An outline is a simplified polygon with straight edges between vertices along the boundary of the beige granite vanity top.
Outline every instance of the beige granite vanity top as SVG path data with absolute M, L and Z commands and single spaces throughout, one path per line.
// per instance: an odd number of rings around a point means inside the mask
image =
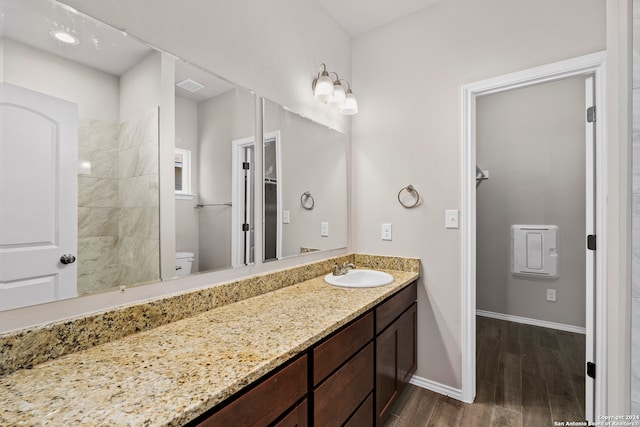
M 327 284 L 320 277 L 227 305 L 178 321 L 37 365 L 30 369 L 22 369 L 0 379 L 0 425 L 99 426 L 138 426 L 183 425 L 282 364 L 418 278 L 418 273 L 386 270 L 396 279 L 392 284 L 377 288 L 357 289 L 338 288 Z

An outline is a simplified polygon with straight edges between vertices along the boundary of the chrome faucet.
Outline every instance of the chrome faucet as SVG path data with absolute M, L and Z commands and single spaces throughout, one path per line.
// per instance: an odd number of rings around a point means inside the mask
M 344 262 L 341 268 L 336 264 L 335 266 L 334 264 L 333 275 L 335 276 L 339 276 L 347 274 L 349 268 L 350 269 L 354 269 L 357 267 L 352 263 Z

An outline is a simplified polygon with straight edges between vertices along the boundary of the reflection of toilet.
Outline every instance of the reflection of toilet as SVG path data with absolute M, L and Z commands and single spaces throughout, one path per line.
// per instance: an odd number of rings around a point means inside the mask
M 193 259 L 194 254 L 190 252 L 176 252 L 176 275 L 178 276 L 187 275 L 191 274 Z

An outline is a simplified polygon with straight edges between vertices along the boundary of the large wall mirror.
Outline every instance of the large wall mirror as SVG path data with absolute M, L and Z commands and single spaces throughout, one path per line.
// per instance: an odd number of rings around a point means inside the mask
M 255 94 L 157 50 L 116 29 L 50 0 L 2 0 L 0 94 L 2 133 L 0 144 L 0 311 L 160 281 L 160 250 L 176 254 L 176 273 L 165 274 L 167 279 L 190 273 L 241 266 L 253 262 L 253 169 L 255 126 Z M 160 217 L 170 209 L 175 215 L 175 245 L 161 242 Z M 171 175 L 176 188 L 159 189 L 160 176 Z M 159 152 L 174 151 L 173 161 L 159 163 Z M 159 194 L 175 194 L 168 204 Z
M 282 106 L 263 98 L 264 177 L 264 260 L 269 261 L 290 257 L 310 252 L 342 248 L 347 247 L 347 140 L 346 135 L 295 113 Z

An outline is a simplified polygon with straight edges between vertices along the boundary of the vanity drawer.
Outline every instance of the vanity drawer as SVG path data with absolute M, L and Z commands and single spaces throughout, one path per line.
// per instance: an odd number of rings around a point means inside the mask
M 374 393 L 371 393 L 365 401 L 348 421 L 343 427 L 351 427 L 374 426 Z
M 280 421 L 273 426 L 275 427 L 308 427 L 308 402 L 306 398 L 304 401 L 299 404 L 288 414 Z
M 361 318 L 356 320 L 345 328 L 321 344 L 314 348 L 313 353 L 313 385 L 316 385 L 346 361 L 367 343 L 373 339 L 373 313 L 369 312 Z
M 383 303 L 375 309 L 376 315 L 376 335 L 383 331 L 388 326 L 410 306 L 417 300 L 417 282 L 414 282 Z
M 343 425 L 372 391 L 374 384 L 374 345 L 370 343 L 354 357 L 314 390 L 313 394 L 314 402 L 314 426 L 330 426 Z
M 200 422 L 197 426 L 246 426 L 267 425 L 271 423 L 283 414 L 307 393 L 307 354 L 270 376 L 253 388 L 226 406 Z

